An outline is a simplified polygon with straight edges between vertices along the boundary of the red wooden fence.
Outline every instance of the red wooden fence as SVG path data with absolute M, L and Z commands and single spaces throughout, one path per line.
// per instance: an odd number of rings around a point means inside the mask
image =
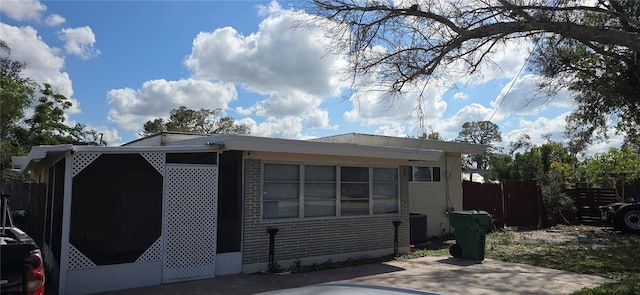
M 509 226 L 541 226 L 542 207 L 541 192 L 537 185 L 536 181 L 503 181 L 503 194 L 505 218 Z
M 504 226 L 504 219 L 501 184 L 486 184 L 467 181 L 463 181 L 463 210 L 479 210 L 486 211 L 491 214 L 494 220 L 494 224 L 499 227 Z
M 540 218 L 542 213 L 541 196 L 540 192 L 535 181 L 506 181 L 501 184 L 477 183 L 465 181 L 463 184 L 463 210 L 481 210 L 486 211 L 493 216 L 495 226 L 500 227 L 505 225 L 512 226 L 517 226 L 538 227 L 540 223 Z

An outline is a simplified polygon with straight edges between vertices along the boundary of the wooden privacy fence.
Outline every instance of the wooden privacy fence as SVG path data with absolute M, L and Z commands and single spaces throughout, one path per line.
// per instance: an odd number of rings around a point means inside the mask
M 578 188 L 576 189 L 570 189 L 566 191 L 566 194 L 573 199 L 576 207 L 575 217 L 573 221 L 583 224 L 597 224 L 601 223 L 601 213 L 598 207 L 612 203 L 619 202 L 616 196 L 615 189 L 605 189 L 583 188 Z
M 463 210 L 481 210 L 486 211 L 491 214 L 495 225 L 503 228 L 505 220 L 504 219 L 502 195 L 502 189 L 500 184 L 471 182 L 469 181 L 463 181 Z
M 542 209 L 541 198 L 541 194 L 535 181 L 506 181 L 501 184 L 483 183 L 477 183 L 465 181 L 463 184 L 463 210 L 482 210 L 487 212 L 493 216 L 495 227 L 501 227 L 505 225 L 512 226 L 517 226 L 538 227 L 541 223 Z
M 12 195 L 9 199 L 9 205 L 11 209 L 28 209 L 31 214 L 30 220 L 25 225 L 18 225 L 20 229 L 21 229 L 31 236 L 39 245 L 43 245 L 43 238 L 42 229 L 44 229 L 44 219 L 46 207 L 46 185 L 44 184 L 13 182 L 0 182 L 0 189 L 3 193 Z

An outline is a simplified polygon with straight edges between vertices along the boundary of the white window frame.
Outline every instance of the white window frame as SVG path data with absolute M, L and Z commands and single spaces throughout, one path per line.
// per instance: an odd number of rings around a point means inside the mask
M 441 167 L 437 166 L 417 165 L 411 165 L 410 167 L 411 173 L 410 182 L 427 183 L 437 182 L 441 182 L 442 180 L 442 174 L 441 176 L 442 171 Z M 430 178 L 429 180 L 416 180 L 414 176 L 417 168 L 429 168 Z M 438 180 L 434 180 L 434 168 L 438 168 Z
M 337 165 L 327 164 L 300 164 L 300 177 L 301 181 L 300 196 L 300 209 L 299 218 L 318 218 L 337 217 L 339 212 L 338 209 L 339 182 L 339 168 Z M 329 184 L 334 183 L 334 189 L 335 193 L 332 199 L 325 199 L 328 200 L 332 200 L 334 203 L 334 215 L 318 216 L 314 216 L 306 217 L 307 211 L 306 213 L 305 206 L 307 201 L 306 196 L 306 185 L 309 184 L 324 184 L 322 183 Z M 315 180 L 307 183 L 306 174 L 306 168 L 309 166 L 318 166 L 333 167 L 334 171 L 335 179 L 332 181 L 319 181 Z M 309 200 L 312 201 L 324 201 L 321 199 L 316 200 Z
M 302 219 L 306 220 L 315 219 L 348 218 L 367 217 L 389 215 L 395 215 L 400 214 L 400 181 L 401 179 L 400 174 L 401 170 L 399 166 L 371 165 L 346 165 L 322 163 L 302 163 L 280 162 L 263 162 L 261 166 L 260 193 L 261 191 L 260 206 L 260 214 L 261 220 L 271 222 L 276 221 L 298 219 Z M 297 165 L 299 168 L 299 208 L 297 217 L 286 217 L 264 218 L 265 203 L 264 196 L 264 169 L 265 165 Z M 330 166 L 336 168 L 336 180 L 335 215 L 327 216 L 323 216 L 305 217 L 305 183 L 306 185 L 305 172 L 306 166 Z M 359 167 L 368 168 L 369 177 L 368 182 L 368 204 L 369 210 L 368 214 L 356 215 L 342 215 L 342 201 L 341 184 L 342 186 L 341 173 L 342 167 Z M 375 200 L 373 197 L 373 188 L 374 184 L 373 177 L 373 172 L 374 168 L 391 168 L 396 170 L 397 174 L 397 180 L 396 184 L 397 190 L 396 198 L 397 202 L 396 212 L 388 213 L 374 213 L 373 206 Z

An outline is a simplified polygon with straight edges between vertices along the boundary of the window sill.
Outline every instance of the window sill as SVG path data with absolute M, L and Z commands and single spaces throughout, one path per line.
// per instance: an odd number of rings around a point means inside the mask
M 382 213 L 380 214 L 364 215 L 342 216 L 318 217 L 296 218 L 267 219 L 261 219 L 259 224 L 272 224 L 281 223 L 304 222 L 327 221 L 335 221 L 355 219 L 372 219 L 384 217 L 384 218 L 391 217 L 404 217 L 405 215 L 398 213 Z

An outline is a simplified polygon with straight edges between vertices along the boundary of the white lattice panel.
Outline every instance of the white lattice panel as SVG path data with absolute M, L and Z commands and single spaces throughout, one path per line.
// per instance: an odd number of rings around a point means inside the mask
M 72 159 L 72 176 L 76 175 L 90 164 L 101 155 L 101 153 L 87 152 L 77 152 L 73 154 Z
M 94 263 L 77 249 L 71 244 L 69 244 L 68 258 L 67 267 L 68 270 L 81 269 L 97 267 L 95 263 Z
M 140 154 L 157 170 L 160 174 L 164 176 L 165 168 L 165 160 L 166 158 L 165 153 L 155 152 L 144 152 Z
M 165 226 L 163 234 L 165 238 L 164 247 L 165 255 L 163 263 L 163 282 L 172 282 L 200 278 L 215 277 L 217 196 L 217 167 L 213 166 L 187 165 L 167 165 L 166 173 L 165 200 Z
M 161 255 L 162 243 L 163 237 L 162 236 L 152 244 L 136 261 L 136 263 L 138 262 L 155 261 L 160 261 L 161 259 Z

